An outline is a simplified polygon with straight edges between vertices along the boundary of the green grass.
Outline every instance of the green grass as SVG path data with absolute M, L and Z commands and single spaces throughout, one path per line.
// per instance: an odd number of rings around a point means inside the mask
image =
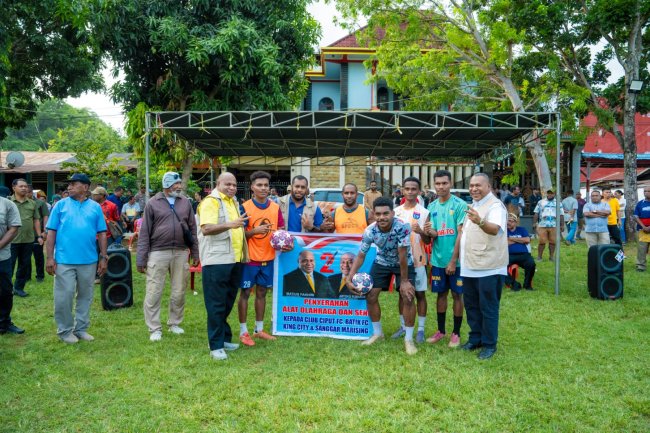
M 0 336 L 0 432 L 464 432 L 650 432 L 650 381 L 649 377 L 650 285 L 648 274 L 634 272 L 634 246 L 627 246 L 629 259 L 625 263 L 625 298 L 611 303 L 590 299 L 586 287 L 586 246 L 562 248 L 561 296 L 553 295 L 553 263 L 539 262 L 534 292 L 503 292 L 498 353 L 491 361 L 479 362 L 473 353 L 452 350 L 443 345 L 423 345 L 416 356 L 406 357 L 402 342 L 389 340 L 370 347 L 361 347 L 358 342 L 316 338 L 285 337 L 232 352 L 229 361 L 219 362 L 209 359 L 202 296 L 187 295 L 185 335 L 175 336 L 165 331 L 162 342 L 150 343 L 142 312 L 144 282 L 141 274 L 135 274 L 135 307 L 106 313 L 101 308 L 98 285 L 90 331 L 97 340 L 68 347 L 56 338 L 52 301 L 52 279 L 28 285 L 29 298 L 15 298 L 13 321 L 28 331 L 22 336 Z M 396 294 L 382 294 L 384 332 L 391 333 L 397 328 Z M 429 294 L 428 336 L 435 329 L 435 298 Z M 238 330 L 236 309 L 229 319 L 234 330 Z M 467 324 L 463 324 L 462 339 L 467 337 Z

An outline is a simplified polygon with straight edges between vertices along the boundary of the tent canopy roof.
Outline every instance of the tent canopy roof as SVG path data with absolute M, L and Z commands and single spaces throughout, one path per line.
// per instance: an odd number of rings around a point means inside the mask
M 170 131 L 191 142 L 198 148 L 211 156 L 323 157 L 372 156 L 410 159 L 422 158 L 471 161 L 521 139 L 526 134 L 537 130 L 540 136 L 556 131 L 557 113 L 466 112 L 314 111 L 240 112 L 194 112 L 161 112 L 147 113 L 150 128 Z

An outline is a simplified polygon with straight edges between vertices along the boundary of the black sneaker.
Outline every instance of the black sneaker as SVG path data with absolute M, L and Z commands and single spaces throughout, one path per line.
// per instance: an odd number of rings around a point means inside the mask
M 25 297 L 30 296 L 24 290 L 20 289 L 14 289 L 13 294 L 20 297 Z
M 13 334 L 22 334 L 26 331 L 23 329 L 18 327 L 12 323 L 6 328 L 0 328 L 0 334 L 4 334 L 8 333 Z

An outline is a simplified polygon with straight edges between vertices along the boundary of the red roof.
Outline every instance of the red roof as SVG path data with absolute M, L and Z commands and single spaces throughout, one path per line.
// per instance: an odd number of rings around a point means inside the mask
M 366 25 L 355 32 L 348 35 L 336 41 L 327 47 L 350 48 L 367 48 L 367 45 L 362 47 L 358 43 L 356 35 L 359 33 L 363 32 L 367 29 Z M 381 41 L 386 35 L 385 29 L 380 28 L 375 31 L 375 37 L 377 41 Z
M 584 152 L 622 153 L 622 150 L 613 134 L 607 132 L 600 128 L 598 128 L 586 138 Z M 636 125 L 637 153 L 650 153 L 650 113 L 648 114 L 636 114 Z M 595 127 L 597 123 L 596 115 L 590 114 L 583 119 L 582 124 L 589 127 Z M 623 130 L 623 126 L 619 126 L 619 130 Z

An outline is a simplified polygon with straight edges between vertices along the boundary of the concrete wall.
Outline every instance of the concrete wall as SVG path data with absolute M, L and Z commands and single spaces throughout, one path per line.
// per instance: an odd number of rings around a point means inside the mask
M 340 83 L 336 82 L 324 82 L 312 81 L 312 110 L 318 111 L 319 107 L 319 102 L 322 98 L 327 97 L 332 99 L 334 103 L 334 110 L 340 110 Z
M 372 86 L 365 83 L 368 78 L 369 72 L 362 63 L 349 63 L 349 92 L 348 103 L 349 109 L 371 109 L 371 94 Z

